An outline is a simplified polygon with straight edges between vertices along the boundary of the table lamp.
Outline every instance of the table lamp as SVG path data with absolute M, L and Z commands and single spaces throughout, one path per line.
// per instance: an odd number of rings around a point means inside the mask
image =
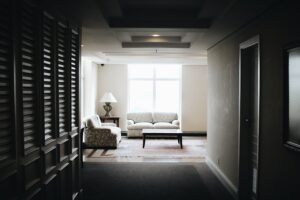
M 112 109 L 111 103 L 113 103 L 117 102 L 117 101 L 111 92 L 106 92 L 101 99 L 100 102 L 104 102 L 106 104 L 104 105 L 103 106 L 103 107 L 106 112 L 105 117 L 110 117 L 110 115 L 111 117 L 110 112 Z

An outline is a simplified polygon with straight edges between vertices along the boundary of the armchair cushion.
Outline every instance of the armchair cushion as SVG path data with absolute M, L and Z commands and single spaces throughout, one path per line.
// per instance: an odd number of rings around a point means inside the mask
M 116 127 L 116 124 L 114 123 L 101 123 L 102 127 L 106 126 L 111 127 Z
M 101 126 L 103 127 L 99 129 L 109 129 L 109 132 L 113 134 L 118 134 L 119 131 L 120 133 L 121 129 L 117 127 L 105 126 Z

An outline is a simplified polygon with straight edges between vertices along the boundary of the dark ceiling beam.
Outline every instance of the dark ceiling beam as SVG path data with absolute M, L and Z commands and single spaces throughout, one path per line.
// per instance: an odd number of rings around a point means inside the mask
M 177 8 L 169 8 L 159 7 L 161 8 L 153 7 L 146 7 L 148 8 L 142 7 L 131 7 L 129 8 L 122 8 L 123 16 L 124 17 L 130 18 L 137 17 L 142 17 L 169 18 L 184 18 L 197 19 L 197 18 L 199 14 L 199 9 L 194 7 L 195 8 L 183 8 L 185 7 Z
M 148 6 L 152 5 L 163 6 L 168 5 L 185 6 L 198 6 L 203 4 L 206 0 L 119 0 L 119 3 L 122 5 L 129 6 L 133 5 L 142 6 Z
M 210 27 L 211 25 L 211 20 L 209 19 L 180 19 L 182 18 L 175 19 L 177 18 L 171 19 L 155 19 L 151 18 L 151 19 L 132 18 L 128 19 L 124 18 L 108 18 L 108 23 L 111 28 L 201 28 L 205 29 Z
M 119 0 L 99 0 L 99 6 L 102 13 L 105 17 L 109 17 L 107 16 L 114 17 L 119 17 L 123 16 L 122 10 L 119 3 Z

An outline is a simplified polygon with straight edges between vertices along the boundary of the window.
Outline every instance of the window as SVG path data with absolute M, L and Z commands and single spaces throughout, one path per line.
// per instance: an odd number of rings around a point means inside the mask
M 129 112 L 143 112 L 147 111 L 151 112 L 155 111 L 162 112 L 179 112 L 180 102 L 180 89 L 181 69 L 181 65 L 167 64 L 169 65 L 163 64 L 156 65 L 150 64 L 133 64 L 128 66 L 129 86 Z

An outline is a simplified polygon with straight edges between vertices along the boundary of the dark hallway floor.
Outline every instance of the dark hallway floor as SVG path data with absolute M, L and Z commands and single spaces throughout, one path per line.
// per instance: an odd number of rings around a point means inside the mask
M 120 163 L 93 163 L 85 162 L 83 169 L 83 188 L 84 199 L 88 200 L 101 199 L 120 200 L 133 199 L 146 200 L 150 199 L 161 200 L 193 199 L 210 200 L 231 200 L 233 199 L 210 170 L 208 166 L 204 163 Z

